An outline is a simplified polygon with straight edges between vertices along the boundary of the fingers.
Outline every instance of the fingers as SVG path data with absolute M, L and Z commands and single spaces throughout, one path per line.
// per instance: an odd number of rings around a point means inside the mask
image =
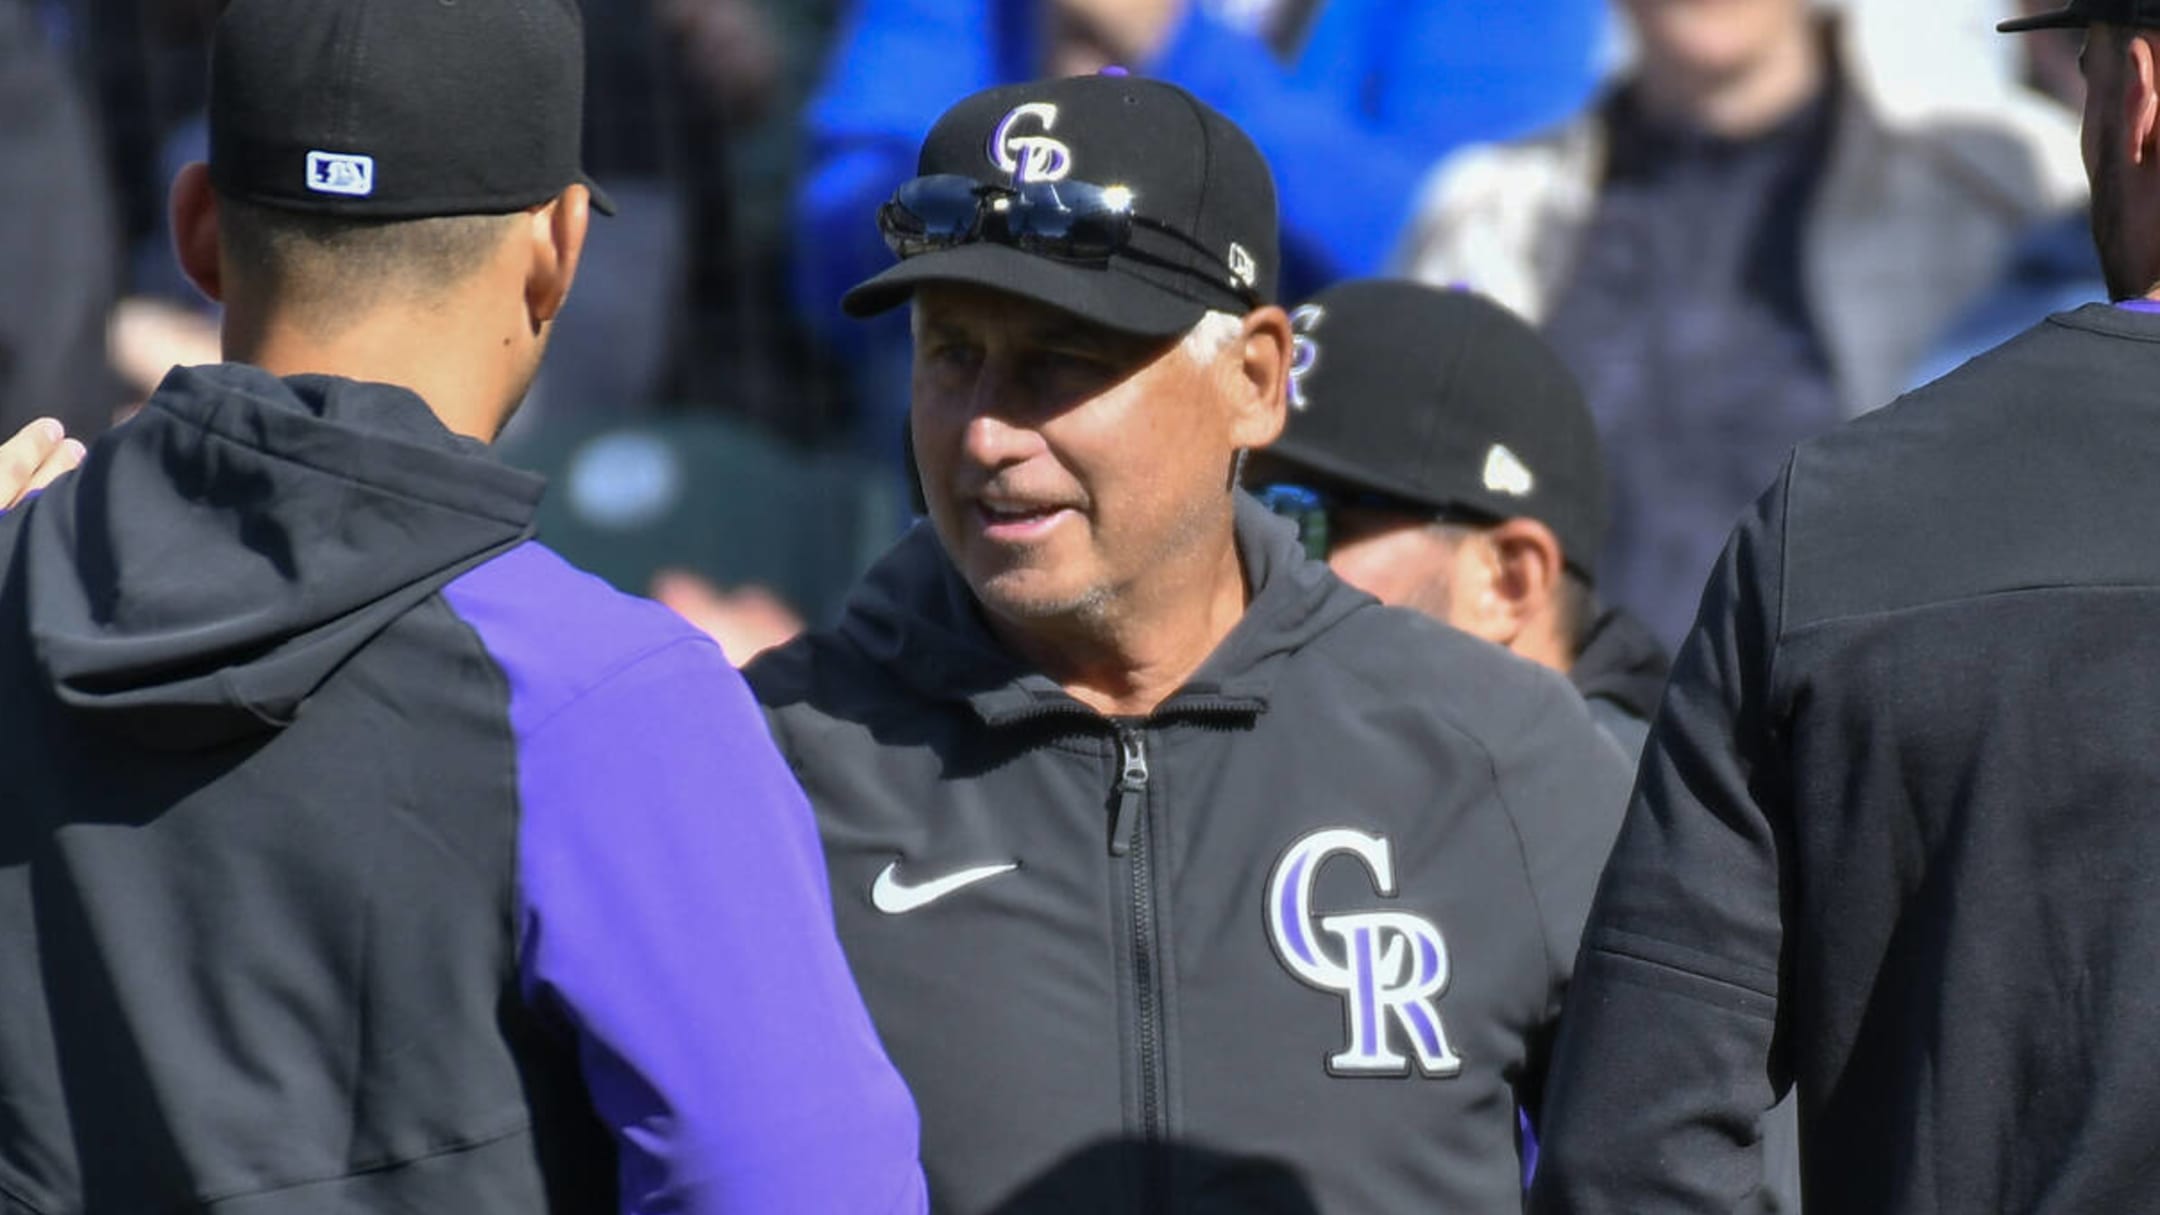
M 80 443 L 66 438 L 60 422 L 47 418 L 34 421 L 0 446 L 0 510 L 14 506 L 28 493 L 44 488 L 59 476 L 77 466 L 83 457 L 84 449 Z
M 41 491 L 49 486 L 60 476 L 77 468 L 87 454 L 85 445 L 73 438 L 67 438 L 48 456 L 31 479 L 25 493 Z

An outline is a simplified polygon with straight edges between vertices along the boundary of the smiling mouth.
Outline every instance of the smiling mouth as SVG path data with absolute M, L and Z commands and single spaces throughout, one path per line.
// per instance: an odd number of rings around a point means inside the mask
M 977 500 L 975 505 L 977 517 L 987 534 L 996 537 L 1019 537 L 1049 527 L 1066 514 L 1071 508 L 1057 505 L 1015 504 L 994 504 Z

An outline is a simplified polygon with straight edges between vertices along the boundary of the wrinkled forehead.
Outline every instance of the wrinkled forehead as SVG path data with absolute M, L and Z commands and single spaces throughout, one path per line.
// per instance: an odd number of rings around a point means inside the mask
M 1099 352 L 1106 356 L 1144 358 L 1175 343 L 1177 339 L 1148 338 L 1117 332 L 1078 316 L 1025 297 L 975 285 L 933 283 L 917 289 L 911 304 L 911 328 L 917 342 L 940 337 L 961 337 L 1022 348 L 1038 347 Z

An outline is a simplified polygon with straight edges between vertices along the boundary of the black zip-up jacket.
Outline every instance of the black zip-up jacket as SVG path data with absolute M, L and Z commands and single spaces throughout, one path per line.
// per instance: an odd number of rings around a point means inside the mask
M 1635 800 L 1598 898 L 1556 1060 L 1535 1209 L 1540 1212 L 1727 1212 L 1760 1175 L 1749 1128 L 1789 1080 L 1798 1087 L 1807 1207 L 1840 1215 L 2062 1215 L 2153 1210 L 2160 1190 L 2160 1027 L 2160 518 L 2160 318 L 2098 305 L 2058 316 L 1893 406 L 1801 447 L 1722 557 L 1655 724 Z
M 1304 557 L 1286 527 L 1242 499 L 1237 530 L 1253 599 L 1242 621 L 1182 691 L 1144 721 L 1108 721 L 1000 648 L 930 530 L 918 527 L 867 577 L 840 626 L 763 657 L 748 674 L 820 816 L 841 937 L 885 1044 L 919 1099 L 934 1210 L 945 1213 L 1322 1211 L 1342 1215 L 1519 1210 L 1518 1100 L 1533 1108 L 1583 914 L 1625 801 L 1627 768 L 1561 678 L 1412 613 L 1384 608 Z

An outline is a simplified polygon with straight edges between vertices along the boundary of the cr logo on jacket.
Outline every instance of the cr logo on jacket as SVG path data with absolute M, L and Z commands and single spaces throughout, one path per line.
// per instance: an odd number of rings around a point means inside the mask
M 1429 919 L 1406 913 L 1380 910 L 1315 916 L 1311 901 L 1319 871 L 1332 857 L 1347 853 L 1364 863 L 1380 896 L 1394 897 L 1396 886 L 1390 843 L 1384 838 L 1344 827 L 1313 832 L 1294 843 L 1277 865 L 1270 881 L 1266 917 L 1269 935 L 1284 966 L 1303 983 L 1344 998 L 1349 1040 L 1347 1048 L 1327 1059 L 1329 1073 L 1341 1076 L 1408 1076 L 1415 1069 L 1428 1078 L 1453 1077 L 1463 1064 L 1449 1045 L 1436 1003 L 1450 980 L 1449 953 L 1440 931 Z M 1411 1047 L 1409 1057 L 1395 1049 L 1398 1029 Z M 1323 935 L 1339 943 L 1334 951 L 1323 946 Z

